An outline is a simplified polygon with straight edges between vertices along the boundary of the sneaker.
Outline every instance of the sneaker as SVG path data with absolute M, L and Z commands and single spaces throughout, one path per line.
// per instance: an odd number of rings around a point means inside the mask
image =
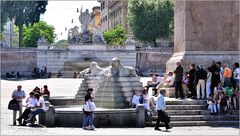
M 94 130 L 96 128 L 94 127 L 90 127 L 89 130 Z
M 87 127 L 83 127 L 84 130 L 88 130 Z
M 166 127 L 166 130 L 171 129 L 173 128 L 169 126 L 170 127 Z

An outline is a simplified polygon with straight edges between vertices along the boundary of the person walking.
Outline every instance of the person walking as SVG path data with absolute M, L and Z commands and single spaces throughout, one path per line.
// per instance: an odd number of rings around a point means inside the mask
M 164 98 L 166 91 L 163 89 L 161 89 L 156 102 L 156 108 L 158 115 L 157 121 L 155 126 L 155 130 L 162 130 L 160 129 L 159 129 L 159 125 L 160 121 L 163 122 L 164 122 L 166 130 L 171 129 L 170 125 L 169 127 L 170 119 L 168 115 L 165 110 L 166 108 L 166 104 Z
M 12 98 L 17 100 L 17 101 L 19 105 L 19 118 L 22 114 L 22 100 L 26 97 L 25 94 L 24 90 L 22 90 L 22 86 L 20 85 L 18 85 L 17 88 L 17 90 L 14 90 L 12 94 Z M 16 118 L 17 110 L 13 110 L 13 125 L 16 125 Z M 19 125 L 21 125 L 20 123 Z
M 178 62 L 176 63 L 177 67 L 174 72 L 175 76 L 175 96 L 177 100 L 178 98 L 178 91 L 182 100 L 183 99 L 184 99 L 183 89 L 182 86 L 183 72 L 183 67 L 182 67 L 180 62 Z

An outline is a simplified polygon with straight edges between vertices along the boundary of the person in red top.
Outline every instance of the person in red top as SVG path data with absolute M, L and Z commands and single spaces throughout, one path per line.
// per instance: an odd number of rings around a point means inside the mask
M 50 97 L 50 91 L 48 90 L 48 86 L 46 85 L 44 85 L 44 88 L 42 92 L 42 95 L 46 94 L 47 95 Z

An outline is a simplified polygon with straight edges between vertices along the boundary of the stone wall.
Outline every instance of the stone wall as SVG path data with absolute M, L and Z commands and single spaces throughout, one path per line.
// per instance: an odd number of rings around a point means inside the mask
M 112 59 L 112 58 L 117 57 L 120 59 L 122 64 L 134 67 L 136 66 L 136 51 L 134 50 L 129 50 L 101 49 L 97 49 L 93 46 L 89 49 L 81 49 L 61 50 L 39 50 L 37 53 L 37 65 L 38 67 L 47 66 L 48 70 L 52 72 L 53 73 L 57 73 L 59 70 L 67 75 L 73 75 L 73 71 L 76 70 L 76 71 L 80 71 L 90 66 L 90 62 L 95 61 L 99 63 L 104 63 L 104 67 L 109 66 Z
M 173 54 L 173 48 L 154 48 L 152 49 L 139 49 L 137 50 L 136 65 L 139 70 L 140 70 L 143 75 L 148 76 L 150 72 L 156 72 L 163 76 L 163 75 L 166 71 L 166 62 L 170 59 Z
M 82 45 L 72 45 L 67 49 L 56 49 L 40 48 L 36 49 L 28 48 L 2 48 L 1 53 L 1 73 L 3 76 L 7 72 L 15 71 L 16 72 L 18 71 L 27 75 L 30 75 L 33 68 L 37 66 L 42 69 L 42 66 L 46 66 L 48 71 L 54 74 L 60 70 L 65 77 L 72 77 L 74 71 L 79 71 L 89 67 L 90 62 L 95 61 L 99 63 L 103 67 L 109 66 L 110 62 L 113 57 L 118 57 L 121 61 L 121 63 L 128 66 L 137 67 L 144 75 L 148 75 L 151 71 L 161 73 L 165 72 L 166 67 L 166 61 L 170 58 L 173 53 L 173 48 L 139 49 L 136 51 L 134 46 L 127 46 L 123 48 L 118 48 L 95 45 L 90 45 L 86 46 Z
M 29 75 L 34 68 L 36 65 L 37 67 L 37 56 L 36 49 L 32 49 L 28 48 L 27 49 L 21 48 L 1 48 L 1 75 L 5 75 L 7 71 L 8 72 L 18 72 L 22 73 L 26 75 Z

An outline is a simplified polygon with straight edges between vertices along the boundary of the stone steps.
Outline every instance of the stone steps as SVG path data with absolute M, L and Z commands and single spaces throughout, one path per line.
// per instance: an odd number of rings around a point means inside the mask
M 205 110 L 206 109 L 206 105 L 167 105 L 166 110 Z
M 172 121 L 206 121 L 221 120 L 239 120 L 239 116 L 237 115 L 218 115 L 220 116 L 214 115 L 184 115 L 186 116 L 182 115 L 172 115 L 170 119 Z M 152 118 L 154 122 L 155 121 L 157 120 L 157 116 L 155 116 Z
M 167 108 L 166 106 L 166 111 L 170 116 L 172 118 L 170 118 L 172 126 L 210 126 L 214 125 L 221 126 L 235 126 L 239 125 L 239 110 L 229 110 L 228 113 L 230 115 L 210 115 L 210 111 L 208 111 L 206 106 L 207 104 L 206 100 L 195 100 L 189 99 L 179 100 L 171 98 L 165 98 L 166 102 Z M 146 126 L 151 125 L 151 126 L 155 125 L 155 124 L 157 120 L 157 112 L 153 110 L 153 116 L 149 118 L 148 116 L 146 119 Z
M 229 121 L 223 120 L 225 121 L 173 121 L 169 124 L 171 124 L 171 126 L 176 127 L 191 126 L 239 126 L 239 121 Z M 151 127 L 155 126 L 156 122 L 157 121 L 152 121 L 154 122 L 148 122 L 147 121 L 146 126 L 150 126 Z M 160 126 L 163 126 L 163 123 L 160 123 Z
M 209 110 L 182 110 L 184 111 L 178 110 L 168 110 L 166 111 L 170 116 L 173 115 L 210 115 L 210 114 Z M 237 110 L 230 110 L 228 113 L 231 115 L 239 115 L 239 111 Z
M 167 100 L 165 101 L 167 106 L 170 105 L 206 105 L 207 103 L 207 101 L 205 100 L 195 100 L 189 99 L 185 100 L 186 99 L 182 100 Z

